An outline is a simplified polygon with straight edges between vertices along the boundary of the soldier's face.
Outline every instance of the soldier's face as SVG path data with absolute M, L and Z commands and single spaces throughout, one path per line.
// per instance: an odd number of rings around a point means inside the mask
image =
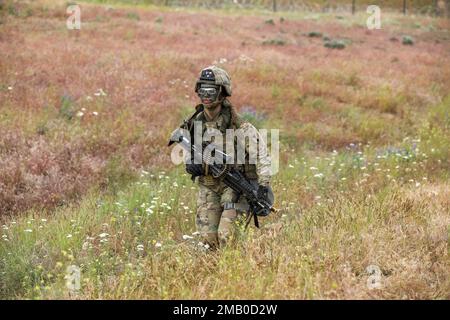
M 197 93 L 202 102 L 206 107 L 212 104 L 216 101 L 218 97 L 220 92 L 220 88 L 219 86 L 206 84 L 201 84 L 200 88 L 199 88 Z

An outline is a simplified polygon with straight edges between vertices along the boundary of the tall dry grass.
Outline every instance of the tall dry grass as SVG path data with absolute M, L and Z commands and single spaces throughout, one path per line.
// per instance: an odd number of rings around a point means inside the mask
M 65 28 L 65 3 L 44 1 L 32 5 L 21 1 L 16 11 L 2 11 L 0 30 L 0 218 L 3 224 L 0 245 L 0 294 L 2 298 L 402 298 L 448 298 L 449 172 L 449 98 L 450 68 L 448 20 L 425 17 L 401 17 L 390 13 L 383 18 L 383 30 L 366 31 L 364 14 L 340 18 L 325 14 L 202 11 L 82 4 L 82 30 L 73 32 Z M 238 235 L 235 246 L 210 256 L 198 251 L 194 233 L 195 189 L 181 168 L 173 168 L 166 145 L 169 133 L 198 101 L 192 88 L 201 68 L 213 63 L 222 66 L 232 75 L 234 91 L 232 101 L 243 115 L 260 127 L 281 129 L 281 171 L 273 180 L 281 215 L 264 220 L 264 229 Z M 64 279 L 68 265 L 78 265 L 82 272 L 82 290 L 75 295 L 68 293 Z M 372 290 L 367 286 L 369 265 L 377 265 L 381 270 L 382 289 Z M 346 42 L 346 49 L 336 50 L 324 47 L 323 36 Z M 413 36 L 414 46 L 402 45 L 402 35 Z M 321 38 L 307 36 L 311 31 L 323 33 Z M 207 45 L 203 26 L 208 25 Z

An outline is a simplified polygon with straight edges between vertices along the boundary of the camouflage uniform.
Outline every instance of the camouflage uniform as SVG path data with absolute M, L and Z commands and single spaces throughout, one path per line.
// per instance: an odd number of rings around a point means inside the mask
M 207 174 L 207 165 L 204 165 L 205 171 L 205 175 L 200 176 L 195 179 L 199 186 L 199 191 L 197 201 L 196 227 L 204 241 L 212 247 L 224 246 L 233 236 L 237 223 L 238 218 L 242 217 L 243 212 L 239 210 L 239 206 L 245 204 L 245 199 L 239 199 L 239 195 L 233 190 L 221 181 Z M 265 143 L 254 126 L 248 122 L 244 121 L 235 113 L 234 108 L 226 97 L 222 102 L 221 112 L 213 119 L 209 121 L 203 110 L 192 119 L 195 121 L 201 121 L 203 132 L 209 128 L 218 129 L 225 136 L 226 129 L 241 129 L 241 132 L 249 138 L 241 141 L 235 137 L 234 144 L 235 142 L 234 150 L 237 151 L 237 144 L 244 143 L 243 148 L 245 148 L 246 157 L 245 164 L 233 164 L 250 180 L 256 181 L 261 185 L 269 186 L 270 180 L 270 159 L 267 152 L 263 155 L 258 155 L 256 164 L 249 164 L 248 157 L 249 147 L 251 143 L 261 143 L 265 148 Z M 220 75 L 222 70 L 213 69 L 216 74 Z M 224 136 L 224 152 L 226 149 L 226 140 Z M 202 108 L 201 103 L 195 108 Z M 231 96 L 231 85 L 228 89 Z

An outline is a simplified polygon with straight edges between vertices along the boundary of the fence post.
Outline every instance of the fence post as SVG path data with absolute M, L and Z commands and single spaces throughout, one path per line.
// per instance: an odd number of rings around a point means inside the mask
M 447 16 L 450 20 L 450 0 L 447 0 L 446 3 L 446 10 Z
M 273 7 L 272 5 L 273 11 L 274 12 L 278 11 L 277 10 L 277 4 L 276 0 L 273 0 L 272 3 Z
M 406 15 L 407 0 L 403 0 L 403 14 Z
M 356 2 L 355 4 L 356 0 L 352 0 L 352 15 L 356 14 L 355 13 L 355 8 Z

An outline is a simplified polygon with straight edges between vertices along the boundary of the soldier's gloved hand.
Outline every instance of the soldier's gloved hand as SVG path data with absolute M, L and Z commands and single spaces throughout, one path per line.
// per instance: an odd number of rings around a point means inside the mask
M 258 199 L 267 199 L 268 195 L 268 192 L 269 190 L 267 186 L 260 185 L 258 188 L 257 195 Z
M 203 175 L 204 173 L 203 169 L 203 165 L 201 164 L 196 164 L 190 163 L 192 164 L 186 164 L 186 171 L 193 176 L 192 177 L 192 178 Z

